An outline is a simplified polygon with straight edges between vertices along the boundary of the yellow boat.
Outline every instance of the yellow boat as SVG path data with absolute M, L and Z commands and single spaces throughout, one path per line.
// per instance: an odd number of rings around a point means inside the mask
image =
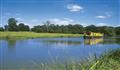
M 90 32 L 85 32 L 84 34 L 84 38 L 100 38 L 104 36 L 104 34 L 102 33 Z

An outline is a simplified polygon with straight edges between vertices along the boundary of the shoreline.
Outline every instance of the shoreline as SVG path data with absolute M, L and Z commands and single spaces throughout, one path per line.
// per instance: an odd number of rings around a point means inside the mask
M 81 37 L 84 35 L 82 34 L 71 34 L 57 33 L 42 33 L 28 32 L 0 32 L 0 39 L 6 39 L 19 38 L 24 38 L 22 39 L 31 38 L 56 38 L 69 37 Z

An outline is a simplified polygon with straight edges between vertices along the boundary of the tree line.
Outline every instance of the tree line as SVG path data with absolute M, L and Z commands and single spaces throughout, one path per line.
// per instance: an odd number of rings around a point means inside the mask
M 120 35 L 120 26 L 116 27 L 108 26 L 99 26 L 91 25 L 84 27 L 82 25 L 78 24 L 71 25 L 73 24 L 65 25 L 57 25 L 53 24 L 49 21 L 44 22 L 43 25 L 38 25 L 31 28 L 30 29 L 29 25 L 25 25 L 24 23 L 19 23 L 17 26 L 18 21 L 14 18 L 9 18 L 8 20 L 8 24 L 3 27 L 0 27 L 0 31 L 28 31 L 42 33 L 65 33 L 69 34 L 67 33 L 74 34 L 83 34 L 85 32 L 91 31 L 92 32 L 96 32 L 105 33 L 103 34 L 111 36 L 116 35 Z

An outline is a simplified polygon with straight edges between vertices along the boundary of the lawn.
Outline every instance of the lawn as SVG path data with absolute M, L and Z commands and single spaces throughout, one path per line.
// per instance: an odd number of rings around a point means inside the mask
M 28 32 L 0 32 L 0 38 L 45 38 L 58 37 L 80 37 L 84 35 L 81 34 L 70 34 L 56 33 L 42 33 Z

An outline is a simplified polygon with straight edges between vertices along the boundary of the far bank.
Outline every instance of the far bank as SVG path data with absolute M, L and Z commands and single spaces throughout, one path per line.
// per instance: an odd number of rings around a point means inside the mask
M 42 33 L 28 32 L 0 32 L 0 38 L 6 39 L 5 38 L 9 39 L 10 37 L 10 39 L 13 38 L 48 38 L 61 37 L 81 37 L 84 35 L 82 34 L 70 34 L 56 33 Z

